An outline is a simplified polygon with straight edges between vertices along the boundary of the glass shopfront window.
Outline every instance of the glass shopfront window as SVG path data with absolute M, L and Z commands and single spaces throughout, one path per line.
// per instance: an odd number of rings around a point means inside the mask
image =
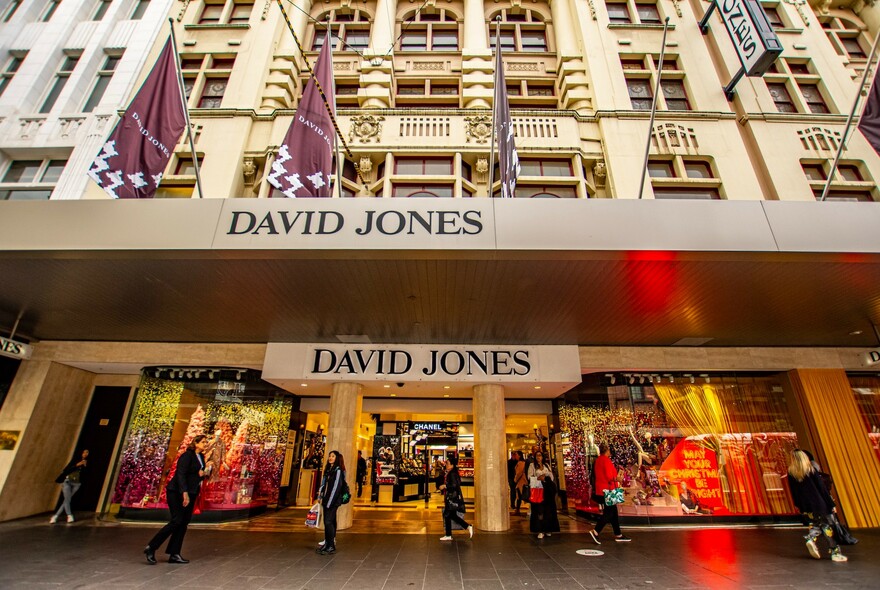
M 847 375 L 860 412 L 863 418 L 868 436 L 876 455 L 880 460 L 880 377 L 873 375 Z
M 194 521 L 221 521 L 251 516 L 277 504 L 294 399 L 288 394 L 261 381 L 256 372 L 237 369 L 149 368 L 143 373 L 117 466 L 116 481 L 107 512 L 127 520 L 163 520 L 167 518 L 165 485 L 174 474 L 177 459 L 197 435 L 205 434 L 211 443 L 204 459 L 213 466 L 213 473 L 203 481 L 194 514 Z
M 620 507 L 620 516 L 652 519 L 774 517 L 793 515 L 797 512 L 790 499 L 786 475 L 790 451 L 797 447 L 797 438 L 792 427 L 780 377 L 695 374 L 658 375 L 618 374 L 587 382 L 566 396 L 566 401 L 559 406 L 560 440 L 569 506 L 585 512 L 599 513 L 601 507 L 592 500 L 590 472 L 603 442 L 610 445 L 612 460 L 621 475 L 626 500 Z

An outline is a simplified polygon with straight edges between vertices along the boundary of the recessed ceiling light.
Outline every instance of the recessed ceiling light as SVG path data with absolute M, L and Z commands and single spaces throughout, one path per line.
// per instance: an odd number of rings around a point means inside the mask
M 851 336 L 861 335 L 864 332 L 861 330 L 857 330 L 849 333 Z
M 444 389 L 450 389 L 450 387 L 451 386 L 448 385 L 444 386 Z
M 301 383 L 300 386 L 303 387 L 308 387 L 308 384 L 306 383 Z
M 444 394 L 443 396 L 444 398 L 448 398 L 451 396 L 448 394 Z
M 540 390 L 541 388 L 541 386 L 534 386 L 535 391 L 536 390 Z
M 397 394 L 393 393 L 392 394 L 391 392 L 390 397 L 397 397 Z
M 386 384 L 385 386 L 384 384 L 384 388 L 390 388 L 390 385 Z

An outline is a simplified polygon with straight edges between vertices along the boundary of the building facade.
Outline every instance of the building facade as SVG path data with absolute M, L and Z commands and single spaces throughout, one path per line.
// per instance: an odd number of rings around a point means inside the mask
M 784 52 L 763 78 L 743 78 L 730 102 L 722 91 L 740 65 L 717 14 L 704 37 L 698 29 L 705 2 L 376 2 L 284 3 L 295 38 L 276 3 L 147 2 L 140 27 L 130 23 L 138 7 L 115 0 L 97 20 L 85 3 L 63 4 L 43 23 L 39 7 L 13 2 L 4 14 L 3 144 L 5 196 L 0 213 L 0 270 L 7 280 L 0 297 L 0 326 L 33 345 L 0 409 L 0 429 L 14 434 L 13 449 L 0 452 L 0 519 L 48 511 L 57 497 L 53 473 L 83 444 L 102 445 L 107 462 L 94 485 L 97 510 L 140 512 L 162 507 L 160 482 L 193 423 L 222 439 L 229 476 L 213 486 L 211 502 L 242 515 L 287 495 L 309 499 L 303 478 L 311 443 L 388 461 L 389 446 L 401 486 L 400 454 L 412 461 L 429 431 L 457 432 L 455 451 L 471 461 L 477 527 L 487 530 L 508 529 L 506 460 L 511 449 L 547 445 L 573 508 L 591 511 L 584 485 L 593 443 L 604 438 L 632 451 L 632 516 L 678 515 L 681 482 L 699 490 L 713 516 L 788 516 L 779 456 L 796 444 L 812 449 L 834 474 L 842 509 L 853 526 L 878 526 L 880 493 L 855 493 L 880 484 L 872 367 L 873 325 L 880 322 L 876 228 L 873 202 L 880 159 L 859 133 L 851 134 L 826 203 L 818 203 L 879 24 L 877 8 L 861 2 L 842 7 L 791 2 L 763 3 Z M 189 143 L 181 138 L 154 202 L 113 202 L 84 175 L 116 116 L 145 76 L 166 38 L 165 18 L 176 28 L 204 192 L 198 195 Z M 290 122 L 327 22 L 332 26 L 338 122 L 349 152 L 331 193 L 340 199 L 290 202 L 273 198 L 265 176 Z M 522 170 L 513 203 L 489 198 L 491 110 L 497 23 Z M 699 474 L 683 475 L 675 457 L 704 449 L 715 455 Z M 648 128 L 666 17 L 670 18 L 655 125 Z M 698 422 L 683 406 L 711 397 L 724 410 Z M 394 351 L 423 362 L 398 373 L 389 365 Z M 115 426 L 102 442 L 93 441 L 104 419 Z M 639 185 L 646 146 L 649 154 L 645 187 Z M 52 39 L 52 50 L 29 50 Z M 430 370 L 442 356 L 446 371 Z

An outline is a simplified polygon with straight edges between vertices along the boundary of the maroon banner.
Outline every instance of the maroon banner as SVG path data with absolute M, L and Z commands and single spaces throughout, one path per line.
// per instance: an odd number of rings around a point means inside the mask
M 186 120 L 171 38 L 169 38 L 152 70 L 88 171 L 88 175 L 106 192 L 114 198 L 152 198 L 159 184 L 174 148 L 186 127 Z
M 859 129 L 866 138 L 876 152 L 880 155 L 880 87 L 875 76 L 866 104 L 858 125 Z
M 308 197 L 330 197 L 330 186 L 333 167 L 334 129 L 330 115 L 321 96 L 316 80 L 324 92 L 331 109 L 335 110 L 335 97 L 333 85 L 331 36 L 329 28 L 314 69 L 315 76 L 308 81 L 290 127 L 279 149 L 267 181 L 287 198 Z
M 496 66 L 497 78 L 494 96 L 495 118 L 495 130 L 498 141 L 499 173 L 501 185 L 501 198 L 514 198 L 517 179 L 520 172 L 520 165 L 515 144 L 514 133 L 504 73 L 500 40 L 496 37 Z

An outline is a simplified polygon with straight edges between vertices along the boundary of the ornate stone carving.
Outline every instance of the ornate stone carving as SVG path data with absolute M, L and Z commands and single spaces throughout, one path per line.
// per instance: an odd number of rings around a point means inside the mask
M 338 61 L 333 63 L 333 70 L 341 70 L 350 71 L 352 68 L 352 62 L 344 62 Z
M 680 19 L 682 16 L 682 11 L 680 5 L 680 0 L 672 0 L 672 3 L 675 9 L 677 15 Z
M 358 139 L 366 144 L 374 140 L 377 144 L 380 140 L 383 117 L 370 115 L 352 116 L 349 138 L 350 142 Z
M 782 0 L 786 3 L 795 7 L 801 18 L 805 26 L 809 28 L 810 23 L 803 7 L 807 4 L 807 0 Z M 823 4 L 824 8 L 823 14 L 826 14 L 828 9 L 828 5 L 830 5 L 830 0 L 828 0 L 828 4 Z
M 41 118 L 36 119 L 22 118 L 20 121 L 20 126 L 19 139 L 29 139 L 39 131 L 45 120 Z
M 372 162 L 370 158 L 366 156 L 361 156 L 358 166 L 360 170 L 364 175 L 368 174 L 372 171 L 373 165 L 372 167 Z
M 686 152 L 698 149 L 699 147 L 696 135 L 693 128 L 689 128 L 673 123 L 661 123 L 656 125 L 652 134 L 652 140 L 655 148 L 662 153 L 682 152 Z
M 475 168 L 476 172 L 482 174 L 486 174 L 489 169 L 488 162 L 487 158 L 478 158 L 476 162 Z
M 182 4 L 183 4 L 176 18 L 177 21 L 180 22 L 184 16 L 185 12 L 189 6 L 190 0 L 182 0 Z
M 477 115 L 464 118 L 466 125 L 466 142 L 468 143 L 473 139 L 479 144 L 485 144 L 491 136 L 492 123 L 492 119 L 490 115 Z
M 838 131 L 833 131 L 827 128 L 812 126 L 797 131 L 798 136 L 804 149 L 818 152 L 827 151 L 837 151 L 842 134 Z
M 412 64 L 412 70 L 420 70 L 441 71 L 445 70 L 445 62 L 433 62 L 417 61 Z
M 264 4 L 263 10 L 261 16 L 261 20 L 266 20 L 272 1 L 270 0 L 266 0 Z
M 539 66 L 537 63 L 519 62 L 508 62 L 507 67 L 508 71 L 539 71 Z
M 588 3 L 591 16 L 592 20 L 597 20 L 597 16 L 595 6 L 593 0 L 588 0 Z
M 596 188 L 604 188 L 606 184 L 607 177 L 607 173 L 606 166 L 604 161 L 598 160 L 594 165 L 592 170 L 595 182 Z
M 84 120 L 83 118 L 62 118 L 59 119 L 59 136 L 62 138 L 67 138 L 72 135 L 75 135 L 78 130 L 81 126 Z
M 245 186 L 251 186 L 255 183 L 256 170 L 256 166 L 254 158 L 249 157 L 245 157 L 243 163 L 242 172 Z

